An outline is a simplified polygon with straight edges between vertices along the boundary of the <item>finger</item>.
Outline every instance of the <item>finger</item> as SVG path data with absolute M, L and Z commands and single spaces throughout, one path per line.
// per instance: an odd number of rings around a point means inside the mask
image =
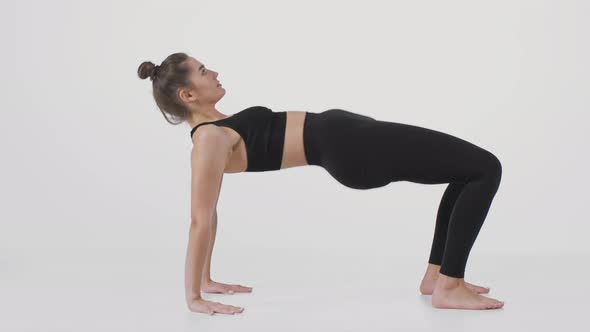
M 239 313 L 238 314 L 242 312 L 243 310 L 243 308 L 233 308 L 233 312 L 235 313 Z
M 237 292 L 251 292 L 252 290 L 252 288 L 240 285 L 233 285 L 233 287 L 232 289 Z
M 238 313 L 240 313 L 244 311 L 244 308 L 242 307 L 235 307 L 237 308 L 236 311 Z
M 221 304 L 220 304 L 215 307 L 215 311 L 218 312 L 228 314 L 233 314 L 233 310 L 232 306 Z
M 210 305 L 206 307 L 205 313 L 209 314 L 210 315 L 214 315 L 215 311 L 216 313 L 215 307 L 214 305 Z
M 233 311 L 231 312 L 237 313 L 241 313 L 243 310 L 243 308 L 236 306 L 227 306 Z
M 235 310 L 229 306 L 227 306 L 222 309 L 221 309 L 223 313 L 228 314 L 234 314 L 235 312 Z

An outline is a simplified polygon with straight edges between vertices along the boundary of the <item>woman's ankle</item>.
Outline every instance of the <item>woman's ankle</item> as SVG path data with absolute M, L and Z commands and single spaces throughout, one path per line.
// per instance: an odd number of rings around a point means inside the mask
M 432 264 L 433 263 L 428 263 L 426 271 L 424 277 L 425 279 L 434 280 L 438 278 L 440 267 L 440 265 Z
M 441 273 L 440 272 L 438 278 L 436 282 L 436 287 L 439 287 L 445 289 L 451 289 L 464 285 L 464 278 L 459 278 L 451 277 Z

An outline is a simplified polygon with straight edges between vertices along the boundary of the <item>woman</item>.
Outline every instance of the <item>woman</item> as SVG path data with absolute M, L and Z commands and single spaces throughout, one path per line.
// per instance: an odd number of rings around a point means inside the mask
M 193 143 L 192 160 L 191 224 L 186 263 L 185 281 L 187 306 L 192 311 L 212 314 L 216 312 L 230 314 L 243 312 L 242 308 L 201 299 L 201 292 L 218 293 L 250 292 L 251 288 L 238 285 L 229 285 L 213 281 L 210 276 L 210 256 L 215 239 L 217 219 L 216 207 L 224 173 L 273 171 L 296 166 L 315 165 L 323 168 L 340 183 L 353 189 L 368 189 L 381 187 L 396 181 L 408 181 L 426 184 L 449 183 L 440 202 L 428 266 L 420 287 L 421 294 L 432 294 L 432 304 L 435 308 L 480 309 L 502 308 L 503 302 L 482 295 L 490 290 L 464 281 L 464 271 L 469 253 L 481 227 L 500 183 L 502 169 L 499 161 L 492 153 L 459 138 L 440 132 L 416 126 L 379 120 L 340 109 L 331 109 L 319 113 L 294 111 L 276 112 L 263 106 L 252 106 L 230 116 L 224 115 L 214 107 L 226 92 L 217 79 L 218 74 L 184 53 L 176 53 L 167 57 L 159 67 L 150 62 L 143 62 L 137 70 L 141 79 L 151 77 L 155 101 L 168 122 L 176 124 L 186 121 L 192 128 L 190 133 Z M 166 113 L 177 121 L 171 122 Z

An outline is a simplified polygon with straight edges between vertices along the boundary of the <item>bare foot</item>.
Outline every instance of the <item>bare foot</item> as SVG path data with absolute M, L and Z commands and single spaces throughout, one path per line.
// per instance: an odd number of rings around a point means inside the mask
M 466 287 L 465 283 L 462 279 L 449 277 L 441 274 L 435 286 L 432 296 L 432 306 L 436 308 L 459 309 L 467 309 L 478 310 L 503 308 L 504 302 L 478 294 Z
M 439 278 L 437 277 L 433 278 L 424 278 L 421 283 L 419 288 L 422 295 L 432 295 L 433 292 L 436 284 L 436 280 Z M 484 293 L 488 293 L 490 289 L 485 287 L 480 286 L 468 283 L 469 282 L 464 282 L 465 286 L 469 289 L 479 294 Z
M 420 286 L 419 288 L 421 293 L 424 295 L 432 295 L 435 285 L 439 275 L 440 267 L 442 266 L 429 263 Z M 464 282 L 465 286 L 471 290 L 477 293 L 489 293 L 490 288 L 480 286 L 466 282 Z

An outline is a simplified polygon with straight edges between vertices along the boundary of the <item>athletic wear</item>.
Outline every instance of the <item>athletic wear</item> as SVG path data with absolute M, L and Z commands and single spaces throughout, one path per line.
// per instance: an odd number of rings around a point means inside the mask
M 192 128 L 190 135 L 192 136 L 199 126 L 206 124 L 214 124 L 218 126 L 230 127 L 236 131 L 243 139 L 245 143 L 247 152 L 247 167 L 246 172 L 258 172 L 279 170 L 281 165 L 284 146 L 284 142 L 286 126 L 286 112 L 274 112 L 269 108 L 262 106 L 253 106 L 247 108 L 228 117 L 217 121 L 204 122 Z
M 435 130 L 400 123 L 377 120 L 371 117 L 339 109 L 330 109 L 320 113 L 306 112 L 303 133 L 304 154 L 308 164 L 322 167 L 341 184 L 354 189 L 368 189 L 382 187 L 392 182 L 407 181 L 424 184 L 434 184 L 449 183 L 440 201 L 429 262 L 441 266 L 440 273 L 457 278 L 463 278 L 468 256 L 485 219 L 500 183 L 502 171 L 501 163 L 495 155 L 465 140 Z M 286 112 L 275 112 L 263 106 L 254 106 L 221 120 L 202 123 L 191 130 L 191 137 L 198 126 L 208 123 L 232 127 L 245 139 L 248 152 L 248 171 L 279 170 L 281 165 L 286 123 Z
M 332 109 L 319 113 L 307 112 L 304 124 L 304 150 L 308 164 L 322 167 L 341 184 L 354 189 L 368 189 L 381 187 L 396 181 L 407 181 L 424 184 L 450 183 L 443 195 L 439 206 L 429 262 L 441 266 L 440 273 L 457 278 L 463 278 L 468 256 L 499 186 L 502 172 L 501 163 L 495 155 L 469 142 L 445 133 L 416 126 L 379 120 L 366 116 L 339 109 Z

